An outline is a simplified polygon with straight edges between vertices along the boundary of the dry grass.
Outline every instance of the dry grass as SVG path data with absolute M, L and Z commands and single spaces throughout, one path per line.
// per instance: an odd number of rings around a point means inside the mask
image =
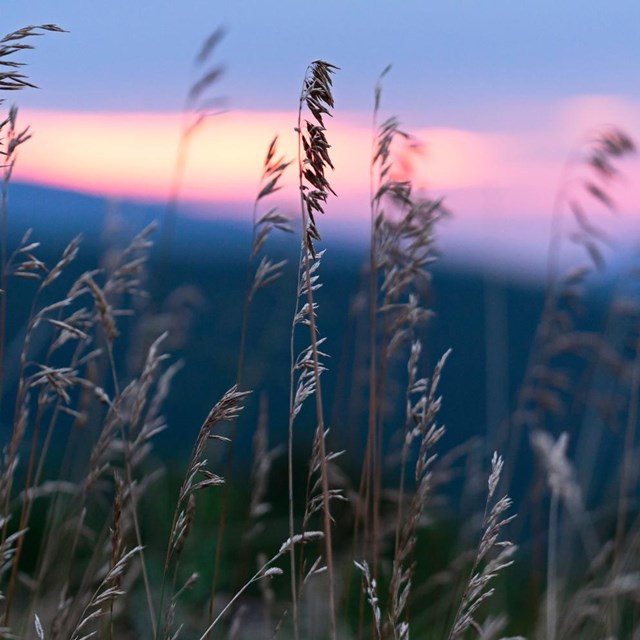
M 7 195 L 18 148 L 29 140 L 28 129 L 20 130 L 15 107 L 0 124 L 3 161 L 0 335 L 0 398 L 15 390 L 10 434 L 5 434 L 0 473 L 0 581 L 4 638 L 187 637 L 408 638 L 412 628 L 425 637 L 497 639 L 510 624 L 504 598 L 492 597 L 515 558 L 510 498 L 497 487 L 515 475 L 523 442 L 529 443 L 539 462 L 532 491 L 520 505 L 522 516 L 546 506 L 549 514 L 529 541 L 546 550 L 545 572 L 531 571 L 530 617 L 537 620 L 528 631 L 537 638 L 640 638 L 637 491 L 634 463 L 640 378 L 639 310 L 636 299 L 612 307 L 611 323 L 622 308 L 630 342 L 624 345 L 578 327 L 579 307 L 591 271 L 605 269 L 608 237 L 587 212 L 593 203 L 610 210 L 618 161 L 633 151 L 632 139 L 614 128 L 598 132 L 566 170 L 556 205 L 547 297 L 514 415 L 498 444 L 507 454 L 504 462 L 491 443 L 440 455 L 445 429 L 438 420 L 443 400 L 438 389 L 451 351 L 444 353 L 430 371 L 422 346 L 432 312 L 427 304 L 438 223 L 447 213 L 441 200 L 414 195 L 411 182 L 394 179 L 394 152 L 399 145 L 417 145 L 393 117 L 378 123 L 382 91 L 380 82 L 375 90 L 371 169 L 371 247 L 368 265 L 363 343 L 368 351 L 366 364 L 368 437 L 355 490 L 341 467 L 341 452 L 332 452 L 321 379 L 329 374 L 317 294 L 322 282 L 320 216 L 332 195 L 329 117 L 333 114 L 332 76 L 338 67 L 319 60 L 310 64 L 303 79 L 297 124 L 301 238 L 291 335 L 286 540 L 270 553 L 259 536 L 270 527 L 269 474 L 283 447 L 268 448 L 269 402 L 283 402 L 244 388 L 248 331 L 258 292 L 283 275 L 285 264 L 268 257 L 272 232 L 293 232 L 291 220 L 269 205 L 291 163 L 278 155 L 277 138 L 269 144 L 255 201 L 236 380 L 215 404 L 199 430 L 166 527 L 161 521 L 151 534 L 166 540 L 164 561 L 153 567 L 139 515 L 152 496 L 161 466 L 151 456 L 155 436 L 167 427 L 161 411 L 181 362 L 169 363 L 167 332 L 159 331 L 159 300 L 147 300 L 147 267 L 153 227 L 145 229 L 103 267 L 72 277 L 72 267 L 83 244 L 74 238 L 51 268 L 37 257 L 39 244 L 27 232 L 16 248 L 6 247 Z M 572 457 L 568 432 L 580 439 L 567 408 L 587 385 L 583 414 L 592 420 L 602 392 L 612 384 L 625 409 L 615 416 L 622 437 L 620 477 L 612 482 L 616 507 L 601 517 Z M 440 487 L 459 471 L 461 457 L 466 465 L 463 494 L 478 501 L 469 520 L 472 543 L 462 535 L 445 567 L 424 579 L 422 553 L 437 555 L 442 549 L 424 549 L 424 537 L 438 529 Z M 227 530 L 237 423 L 245 405 L 261 398 L 245 531 L 232 546 Z M 223 70 L 209 61 L 223 33 L 214 32 L 196 59 L 201 73 L 189 92 L 165 235 L 164 265 L 190 138 L 209 111 L 206 96 Z M 7 319 L 12 293 L 31 280 L 33 297 L 13 386 L 5 380 Z M 33 87 L 14 59 L 34 35 L 61 28 L 47 25 L 22 29 L 0 40 L 0 91 Z M 140 310 L 136 335 L 149 335 L 139 369 L 133 375 L 121 366 L 122 323 Z M 252 565 L 236 592 L 220 593 L 222 556 L 239 545 L 243 571 Z M 559 257 L 569 214 L 573 221 L 569 236 L 583 248 L 589 263 L 561 274 Z M 194 530 L 209 527 L 211 565 L 192 571 L 187 561 Z M 302 421 L 314 427 L 304 484 L 293 473 Z M 211 573 L 207 611 L 194 614 L 184 599 L 202 581 L 201 574 Z M 219 493 L 220 519 L 216 529 L 198 518 L 204 495 Z M 54 439 L 65 430 L 69 435 L 57 478 L 46 477 Z M 36 502 L 46 504 L 44 525 L 36 538 L 28 538 Z M 579 379 L 561 366 L 569 356 L 589 373 Z M 353 522 L 347 542 L 336 534 L 337 518 Z M 227 459 L 224 477 L 211 461 L 221 450 Z M 386 449 L 395 433 L 400 444 L 398 455 Z M 397 481 L 383 481 L 383 472 L 390 464 Z M 544 573 L 544 587 L 535 589 L 536 574 Z M 89 444 L 87 457 L 77 458 L 82 443 Z M 575 571 L 572 555 L 584 569 Z

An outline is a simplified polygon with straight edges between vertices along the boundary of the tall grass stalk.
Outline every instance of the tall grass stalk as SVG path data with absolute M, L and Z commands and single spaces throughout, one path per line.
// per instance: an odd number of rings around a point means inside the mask
M 377 195 L 381 185 L 384 167 L 378 167 L 379 161 L 384 162 L 380 154 L 380 140 L 378 136 L 378 119 L 382 89 L 381 81 L 390 70 L 388 66 L 380 75 L 374 91 L 374 106 L 372 120 L 372 150 L 369 168 L 370 232 L 369 261 L 369 380 L 368 432 L 363 473 L 365 480 L 363 500 L 365 507 L 364 522 L 368 523 L 369 494 L 373 486 L 373 532 L 368 532 L 365 523 L 365 546 L 367 536 L 371 541 L 371 558 L 373 565 L 373 579 L 378 579 L 378 541 L 380 536 L 379 525 L 379 485 L 381 474 L 380 462 L 378 458 L 377 429 L 377 420 L 379 409 L 377 393 L 378 389 L 377 355 L 378 347 L 378 257 L 377 253 L 379 218 L 383 213 L 380 208 L 380 199 Z M 380 169 L 376 175 L 376 168 Z
M 556 492 L 552 492 L 549 507 L 549 528 L 547 558 L 547 586 L 546 609 L 546 626 L 547 632 L 545 637 L 549 640 L 555 640 L 557 636 L 558 598 L 558 560 L 557 556 L 558 542 L 558 534 L 559 500 Z
M 325 426 L 322 391 L 320 377 L 324 367 L 321 363 L 319 346 L 323 340 L 318 339 L 314 293 L 319 287 L 317 272 L 322 254 L 315 253 L 314 242 L 320 239 L 315 216 L 324 212 L 324 205 L 332 189 L 325 175 L 326 166 L 333 168 L 329 154 L 329 146 L 325 134 L 323 115 L 330 115 L 334 105 L 331 86 L 331 76 L 337 67 L 320 60 L 311 63 L 306 70 L 299 101 L 297 125 L 298 145 L 298 175 L 302 228 L 301 248 L 298 275 L 298 293 L 290 337 L 291 358 L 290 406 L 288 432 L 289 536 L 295 536 L 293 470 L 293 432 L 295 419 L 306 399 L 311 396 L 315 397 L 316 419 L 315 440 L 319 451 L 325 555 L 328 577 L 329 601 L 329 631 L 332 638 L 336 639 L 335 595 L 329 483 L 327 469 L 327 453 L 325 447 Z M 299 594 L 295 576 L 296 568 L 295 551 L 291 545 L 290 555 L 292 610 L 295 639 L 299 637 L 298 600 Z M 296 358 L 295 337 L 297 325 L 308 326 L 310 344 Z M 303 133 L 303 110 L 305 106 L 311 114 L 316 123 L 305 120 Z
M 571 155 L 563 167 L 554 199 L 547 263 L 547 287 L 543 309 L 531 346 L 523 380 L 519 388 L 515 409 L 499 444 L 509 443 L 506 459 L 505 480 L 510 481 L 518 458 L 517 453 L 523 430 L 531 432 L 544 423 L 544 414 L 557 415 L 561 412 L 562 402 L 561 394 L 571 387 L 572 381 L 563 376 L 550 375 L 553 361 L 563 354 L 588 350 L 588 354 L 595 358 L 602 343 L 598 336 L 576 329 L 576 302 L 581 299 L 584 290 L 580 288 L 594 271 L 602 271 L 606 263 L 604 259 L 609 237 L 591 219 L 587 207 L 595 203 L 609 212 L 615 212 L 615 203 L 610 192 L 620 174 L 618 163 L 635 151 L 634 143 L 626 133 L 615 127 L 604 127 L 593 132 Z M 561 268 L 561 249 L 568 236 L 572 242 L 580 247 L 589 262 L 588 266 L 572 266 L 564 272 Z M 575 227 L 569 235 L 566 231 L 568 215 L 573 221 Z
M 15 163 L 18 147 L 29 139 L 28 128 L 20 132 L 16 128 L 17 107 L 11 106 L 8 117 L 0 121 L 0 135 L 8 124 L 9 129 L 6 139 L 0 143 L 0 155 L 2 159 L 3 178 L 0 196 L 0 365 L 0 408 L 4 394 L 4 372 L 7 306 L 8 266 L 7 244 L 8 187 Z M 65 32 L 62 28 L 54 24 L 44 24 L 40 25 L 31 25 L 7 34 L 0 40 L 0 92 L 13 91 L 36 87 L 21 70 L 26 64 L 16 60 L 14 56 L 25 50 L 33 49 L 31 39 L 47 32 Z M 5 100 L 0 97 L 0 108 Z
M 224 71 L 223 66 L 211 62 L 212 58 L 225 34 L 225 29 L 219 27 L 209 34 L 202 44 L 193 62 L 198 74 L 197 78 L 190 86 L 186 96 L 182 113 L 182 124 L 175 156 L 175 161 L 171 180 L 160 241 L 160 255 L 156 276 L 155 288 L 158 295 L 162 293 L 162 286 L 171 257 L 171 249 L 177 216 L 192 140 L 206 120 L 219 112 L 221 99 L 210 95 L 212 89 L 219 81 Z
M 246 399 L 250 392 L 241 391 L 234 384 L 214 406 L 201 427 L 194 445 L 186 474 L 181 486 L 173 515 L 169 538 L 166 549 L 160 599 L 159 616 L 163 613 L 167 577 L 173 560 L 177 563 L 183 550 L 185 541 L 191 530 L 190 514 L 192 510 L 191 504 L 197 492 L 224 484 L 225 479 L 207 469 L 207 460 L 205 456 L 207 446 L 210 440 L 229 442 L 228 438 L 215 432 L 220 424 L 234 422 L 242 410 Z M 177 575 L 176 567 L 173 575 Z
M 251 249 L 247 264 L 246 282 L 242 313 L 239 351 L 238 352 L 236 386 L 242 390 L 244 381 L 246 346 L 251 305 L 257 293 L 282 276 L 282 270 L 286 264 L 286 260 L 275 262 L 264 256 L 256 268 L 255 262 L 263 249 L 268 238 L 275 229 L 285 233 L 293 233 L 289 218 L 281 213 L 275 208 L 271 208 L 262 215 L 258 216 L 258 210 L 263 200 L 281 189 L 281 181 L 287 168 L 292 163 L 278 154 L 277 136 L 270 142 L 263 165 L 263 169 L 252 211 L 252 228 Z M 234 422 L 231 429 L 225 476 L 227 480 L 224 486 L 218 536 L 216 541 L 215 558 L 209 609 L 209 623 L 213 622 L 214 600 L 220 575 L 220 565 L 223 549 L 226 525 L 230 482 L 232 471 L 238 423 Z

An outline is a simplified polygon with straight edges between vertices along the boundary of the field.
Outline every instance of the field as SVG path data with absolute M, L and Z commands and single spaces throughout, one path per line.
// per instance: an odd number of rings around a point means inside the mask
M 109 216 L 100 237 L 69 237 L 61 248 L 42 220 L 33 231 L 19 228 L 30 213 L 14 217 L 12 193 L 23 208 L 51 195 L 12 182 L 12 172 L 30 135 L 16 108 L 0 102 L 0 150 L 3 160 L 0 308 L 0 412 L 4 445 L 0 474 L 0 574 L 2 638 L 410 638 L 640 638 L 636 434 L 640 388 L 639 314 L 635 265 L 609 273 L 610 238 L 598 221 L 614 209 L 616 181 L 634 147 L 631 137 L 614 125 L 600 129 L 572 154 L 557 193 L 546 286 L 530 289 L 457 275 L 438 266 L 437 232 L 450 213 L 445 201 L 419 192 L 395 164 L 402 151 L 415 150 L 417 142 L 384 107 L 386 69 L 374 88 L 370 183 L 370 238 L 360 252 L 324 242 L 323 215 L 334 194 L 331 137 L 336 66 L 318 59 L 307 67 L 297 107 L 298 158 L 282 157 L 276 136 L 267 144 L 250 229 L 228 236 L 236 249 L 195 260 L 191 237 L 178 238 L 177 213 L 190 142 L 206 114 L 199 106 L 219 77 L 212 59 L 223 33 L 214 31 L 200 52 L 203 74 L 192 86 L 170 199 L 157 223 Z M 14 32 L 0 41 L 0 91 L 5 94 L 32 86 L 18 62 L 24 46 L 61 28 L 47 24 Z M 285 174 L 296 176 L 300 212 L 294 220 L 276 208 Z M 215 243 L 201 227 L 198 241 Z

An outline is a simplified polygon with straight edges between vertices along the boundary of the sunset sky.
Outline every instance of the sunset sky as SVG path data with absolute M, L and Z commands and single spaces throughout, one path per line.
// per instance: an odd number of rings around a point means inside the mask
M 192 145 L 184 187 L 184 202 L 251 202 L 269 139 L 278 133 L 284 153 L 295 153 L 295 110 L 306 63 L 319 57 L 341 67 L 335 78 L 336 111 L 327 128 L 337 170 L 331 182 L 341 197 L 328 208 L 344 221 L 366 219 L 373 87 L 380 71 L 389 63 L 394 64 L 383 89 L 383 116 L 394 114 L 426 145 L 423 160 L 415 168 L 416 186 L 445 197 L 455 215 L 453 227 L 459 237 L 482 247 L 497 237 L 517 237 L 523 228 L 544 234 L 563 162 L 576 145 L 600 125 L 614 123 L 640 138 L 640 85 L 638 81 L 640 2 L 540 1 L 534 3 L 458 1 L 446 2 L 359 0 L 331 0 L 320 3 L 243 1 L 233 3 L 105 0 L 80 1 L 11 0 L 2 9 L 2 31 L 52 21 L 70 30 L 68 34 L 48 34 L 36 41 L 37 49 L 22 56 L 40 89 L 19 94 L 23 122 L 31 124 L 35 136 L 22 153 L 16 173 L 18 179 L 116 197 L 160 201 L 166 199 L 174 163 L 185 93 L 196 76 L 192 62 L 202 40 L 219 25 L 228 30 L 214 57 L 226 70 L 214 93 L 224 99 L 226 112 L 209 120 Z M 617 199 L 629 225 L 640 207 L 637 161 L 624 166 L 627 179 L 617 188 Z M 282 193 L 282 205 L 295 206 L 295 184 Z

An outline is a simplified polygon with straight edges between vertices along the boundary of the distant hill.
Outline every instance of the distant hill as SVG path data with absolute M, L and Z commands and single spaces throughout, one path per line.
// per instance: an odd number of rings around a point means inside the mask
M 165 213 L 165 206 L 154 203 L 148 204 L 129 201 L 112 201 L 96 196 L 24 183 L 11 183 L 9 195 L 10 202 L 8 223 L 9 231 L 14 237 L 22 234 L 23 230 L 32 227 L 36 233 L 46 233 L 48 241 L 64 245 L 72 236 L 82 233 L 87 244 L 94 248 L 104 235 L 107 223 L 117 223 L 138 230 L 154 221 L 161 222 Z M 242 251 L 250 232 L 248 221 L 232 222 L 234 211 L 225 206 L 223 219 L 216 218 L 214 210 L 210 219 L 205 220 L 181 215 L 175 229 L 175 249 L 185 256 L 205 253 L 212 239 L 217 237 L 224 248 L 230 251 Z
M 181 354 L 186 360 L 186 367 L 176 381 L 176 400 L 169 400 L 168 411 L 179 418 L 179 427 L 165 439 L 188 449 L 190 439 L 183 432 L 194 433 L 213 400 L 233 382 L 251 229 L 247 221 L 205 220 L 180 216 L 172 243 L 171 263 L 163 283 L 166 291 L 185 284 L 197 286 L 205 301 L 192 327 L 193 337 Z M 530 336 L 534 330 L 542 303 L 541 290 L 503 281 L 488 281 L 481 271 L 445 269 L 436 262 L 432 304 L 436 312 L 428 333 L 431 363 L 450 346 L 454 350 L 444 378 L 444 419 L 450 426 L 454 441 L 485 429 L 485 300 L 489 286 L 501 299 L 508 316 L 508 386 L 499 402 L 505 411 L 523 370 Z M 11 184 L 9 222 L 10 242 L 16 242 L 26 228 L 33 227 L 33 240 L 43 241 L 38 255 L 52 262 L 72 236 L 82 233 L 85 242 L 77 268 L 93 268 L 99 252 L 114 238 L 128 237 L 165 213 L 162 206 L 125 202 L 114 204 L 94 196 L 24 184 Z M 276 238 L 271 250 L 291 261 L 286 277 L 258 299 L 252 321 L 247 383 L 258 388 L 265 386 L 274 397 L 272 405 L 275 432 L 282 433 L 288 394 L 288 338 L 294 294 L 294 267 L 298 246 L 295 237 Z M 341 366 L 351 366 L 353 346 L 345 335 L 356 330 L 349 326 L 349 310 L 359 289 L 366 247 L 351 244 L 330 245 L 322 266 L 323 288 L 319 294 L 321 329 L 326 336 L 334 370 L 327 376 L 327 390 L 332 396 Z M 343 385 L 336 394 L 334 414 L 337 419 L 348 404 L 353 412 L 362 398 L 344 397 L 346 393 L 363 393 L 362 389 L 347 390 Z M 189 397 L 187 412 L 182 399 Z M 464 387 L 464 403 L 460 397 L 460 389 Z
M 444 398 L 441 419 L 448 429 L 446 449 L 473 436 L 497 431 L 507 418 L 523 376 L 531 342 L 543 304 L 543 287 L 483 272 L 481 266 L 460 268 L 445 260 L 434 265 L 431 305 L 436 314 L 427 327 L 424 369 L 427 373 L 447 348 L 454 350 L 444 373 L 441 389 Z M 160 297 L 164 299 L 179 286 L 198 290 L 203 303 L 195 307 L 186 342 L 174 350 L 173 358 L 182 358 L 186 365 L 176 378 L 165 409 L 171 427 L 159 438 L 159 445 L 179 458 L 188 454 L 197 431 L 211 406 L 235 381 L 246 270 L 251 231 L 248 222 L 178 218 L 168 264 L 159 265 L 159 251 L 152 253 L 151 284 L 160 272 Z M 317 293 L 319 325 L 331 359 L 323 382 L 334 446 L 358 453 L 365 439 L 366 383 L 353 372 L 362 367 L 367 350 L 364 324 L 355 321 L 351 311 L 362 297 L 365 244 L 331 242 L 321 267 L 322 289 Z M 33 238 L 42 242 L 37 255 L 51 265 L 72 236 L 82 233 L 86 242 L 74 267 L 76 275 L 97 265 L 99 256 L 110 243 L 122 244 L 152 220 L 163 218 L 164 207 L 123 202 L 115 206 L 100 198 L 23 184 L 11 185 L 8 226 L 9 244 L 15 243 L 27 227 L 34 227 Z M 269 397 L 269 427 L 273 440 L 282 440 L 286 432 L 289 396 L 289 338 L 295 292 L 295 268 L 299 241 L 294 237 L 276 238 L 269 248 L 275 257 L 290 259 L 283 278 L 257 297 L 251 314 L 245 384 L 256 391 L 239 423 L 240 460 L 248 461 L 261 392 Z M 30 301 L 29 286 L 12 288 L 9 346 L 19 349 L 21 332 Z M 391 435 L 402 423 L 403 402 L 399 402 L 396 413 L 389 413 L 387 447 L 398 447 L 398 440 Z M 124 339 L 134 349 L 140 346 L 135 320 L 123 319 Z M 602 320 L 602 296 L 595 295 L 587 322 L 596 327 Z M 302 437 L 311 420 L 303 416 L 297 432 Z M 10 421 L 9 404 L 3 406 L 4 421 Z M 128 356 L 120 351 L 118 360 L 124 367 Z

